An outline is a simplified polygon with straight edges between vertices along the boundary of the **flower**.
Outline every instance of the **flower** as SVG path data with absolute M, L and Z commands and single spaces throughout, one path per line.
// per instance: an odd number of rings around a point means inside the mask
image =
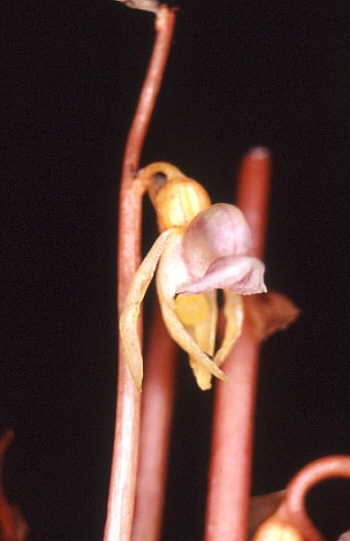
M 241 332 L 244 312 L 241 296 L 265 292 L 263 263 L 252 254 L 250 245 L 251 239 L 249 227 L 241 211 L 235 206 L 223 203 L 211 205 L 209 197 L 200 184 L 184 175 L 175 167 L 162 161 L 146 167 L 139 176 L 147 184 L 151 200 L 155 208 L 161 233 L 137 271 L 130 287 L 120 319 L 120 333 L 128 365 L 140 390 L 142 381 L 142 357 L 136 329 L 136 325 L 141 303 L 157 267 L 156 282 L 157 292 L 164 321 L 170 335 L 189 355 L 190 363 L 200 389 L 210 389 L 212 375 L 224 380 L 228 379 L 219 368 Z M 218 351 L 214 353 L 215 349 L 218 309 L 216 292 L 219 288 L 224 290 L 224 311 L 226 319 L 225 335 Z
M 250 254 L 251 233 L 243 214 L 238 208 L 232 205 L 223 203 L 214 205 L 199 213 L 190 223 L 183 234 L 182 247 L 183 255 L 191 280 L 177 288 L 177 293 L 193 294 L 212 291 L 219 288 L 232 290 L 243 295 L 266 292 L 266 288 L 263 280 L 264 266 L 261 261 Z
M 254 536 L 253 541 L 305 541 L 305 539 L 294 524 L 286 522 L 274 517 L 270 518 L 262 524 Z

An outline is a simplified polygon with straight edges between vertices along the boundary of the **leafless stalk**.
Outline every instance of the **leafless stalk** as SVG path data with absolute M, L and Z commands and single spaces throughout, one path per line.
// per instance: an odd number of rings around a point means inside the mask
M 120 313 L 130 281 L 140 262 L 141 256 L 141 235 L 143 186 L 135 178 L 135 174 L 138 169 L 143 144 L 166 64 L 175 22 L 175 11 L 163 6 L 157 11 L 156 26 L 156 39 L 148 70 L 128 138 L 125 151 L 120 194 L 118 261 L 118 308 Z M 104 541 L 130 541 L 133 520 L 136 484 L 140 423 L 141 395 L 137 390 L 125 362 L 121 348 L 119 348 L 118 381 L 117 410 L 112 466 Z

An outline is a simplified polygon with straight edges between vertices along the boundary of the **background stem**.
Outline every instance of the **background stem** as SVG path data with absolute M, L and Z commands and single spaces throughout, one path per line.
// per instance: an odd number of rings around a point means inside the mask
M 229 384 L 216 382 L 212 451 L 209 475 L 209 490 L 205 541 L 246 541 L 248 519 L 254 411 L 258 366 L 259 342 L 254 335 L 249 320 L 245 318 L 243 332 L 224 364 L 224 370 L 229 378 Z M 239 180 L 238 197 L 237 203 L 246 216 L 252 231 L 253 247 L 258 257 L 262 255 L 267 214 L 270 170 L 270 159 L 268 151 L 262 148 L 253 148 L 243 159 Z
M 175 368 L 176 344 L 170 337 L 166 329 L 157 303 L 153 316 L 150 332 L 149 344 L 146 359 L 146 368 L 143 392 L 139 466 L 138 470 L 136 504 L 132 541 L 156 541 L 160 536 L 161 523 L 165 492 L 165 485 L 171 424 L 173 415 L 173 410 L 175 383 Z

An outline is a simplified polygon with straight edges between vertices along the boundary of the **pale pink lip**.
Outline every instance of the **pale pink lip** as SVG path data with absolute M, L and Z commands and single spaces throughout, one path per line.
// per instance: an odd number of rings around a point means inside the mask
M 256 258 L 248 256 L 242 256 L 238 255 L 219 258 L 212 263 L 203 277 L 192 281 L 177 288 L 177 293 L 192 294 L 203 293 L 211 291 L 215 289 L 229 289 L 239 294 L 246 295 L 265 292 L 267 291 L 263 278 L 265 268 L 262 262 Z
M 252 240 L 249 227 L 242 212 L 236 206 L 225 204 L 216 204 L 198 214 L 187 227 L 183 235 L 183 257 L 191 280 L 177 287 L 177 293 L 192 294 L 207 292 L 217 289 L 229 289 L 237 293 L 245 295 L 266 292 L 266 288 L 263 280 L 265 267 L 261 261 L 251 255 L 250 245 Z

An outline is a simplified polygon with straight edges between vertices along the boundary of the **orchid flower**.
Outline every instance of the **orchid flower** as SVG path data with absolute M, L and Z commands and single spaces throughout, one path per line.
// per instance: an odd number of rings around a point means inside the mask
M 139 179 L 147 189 L 156 212 L 160 235 L 139 267 L 130 286 L 120 318 L 120 333 L 128 365 L 137 386 L 141 390 L 143 371 L 142 355 L 137 332 L 137 319 L 144 296 L 156 270 L 156 287 L 163 318 L 169 334 L 189 355 L 189 361 L 199 387 L 203 390 L 210 388 L 212 375 L 224 380 L 228 380 L 219 367 L 225 359 L 241 332 L 244 314 L 242 296 L 265 292 L 263 263 L 252 255 L 250 230 L 243 214 L 236 206 L 222 203 L 212 205 L 208 194 L 198 182 L 185 176 L 175 167 L 163 161 L 146 166 L 139 174 Z M 215 352 L 218 312 L 217 289 L 224 289 L 224 312 L 226 319 L 225 333 L 220 348 Z

